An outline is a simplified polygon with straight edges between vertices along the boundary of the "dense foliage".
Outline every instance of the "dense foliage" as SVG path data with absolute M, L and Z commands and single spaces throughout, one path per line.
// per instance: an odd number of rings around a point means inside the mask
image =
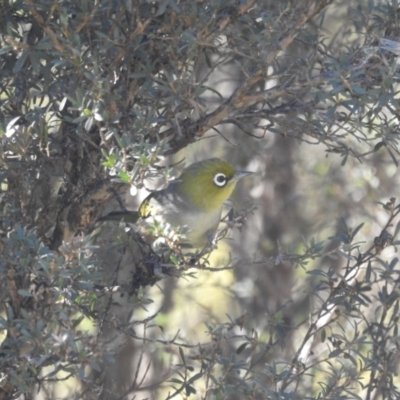
M 398 60 L 400 53 L 400 9 L 394 0 L 302 0 L 290 1 L 156 0 L 152 1 L 0 0 L 0 356 L 0 398 L 139 399 L 203 398 L 208 399 L 398 399 L 399 262 L 397 256 L 400 205 L 397 200 L 399 147 Z M 221 238 L 233 231 L 234 242 L 218 243 L 218 252 L 207 248 L 200 254 L 184 255 L 167 228 L 154 227 L 165 240 L 156 253 L 128 223 L 97 223 L 98 218 L 109 210 L 123 208 L 137 190 L 164 186 L 182 167 L 183 150 L 187 160 L 216 156 L 229 159 L 234 165 L 258 172 L 253 182 L 242 185 L 220 231 Z

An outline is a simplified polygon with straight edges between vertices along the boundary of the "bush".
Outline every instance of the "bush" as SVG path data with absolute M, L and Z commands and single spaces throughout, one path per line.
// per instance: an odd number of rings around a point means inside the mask
M 398 59 L 400 48 L 397 5 L 388 1 L 301 0 L 295 1 L 110 1 L 2 1 L 0 11 L 0 185 L 1 256 L 0 261 L 0 398 L 165 399 L 194 397 L 208 399 L 397 399 L 399 276 L 397 249 L 399 205 L 397 201 L 398 131 Z M 232 231 L 233 241 L 218 242 L 218 251 L 186 255 L 169 238 L 156 253 L 129 223 L 97 222 L 109 210 L 138 206 L 130 194 L 166 185 L 182 168 L 183 162 L 215 156 L 229 159 L 236 167 L 256 171 L 255 179 L 243 182 L 233 199 L 234 209 L 225 215 L 220 238 Z

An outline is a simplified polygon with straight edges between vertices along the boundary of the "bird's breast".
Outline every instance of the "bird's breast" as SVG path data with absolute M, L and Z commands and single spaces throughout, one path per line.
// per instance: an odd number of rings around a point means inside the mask
M 169 193 L 165 192 L 161 195 L 156 194 L 149 203 L 150 214 L 156 218 L 160 218 L 165 222 L 178 229 L 180 227 L 186 231 L 186 240 L 191 246 L 199 248 L 207 244 L 209 236 L 215 234 L 217 228 L 221 217 L 222 207 L 209 211 L 202 210 L 195 206 L 189 204 L 188 199 L 183 195 L 176 191 Z

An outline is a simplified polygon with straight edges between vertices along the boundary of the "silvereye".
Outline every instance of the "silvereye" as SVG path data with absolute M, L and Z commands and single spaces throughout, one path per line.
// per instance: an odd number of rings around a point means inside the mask
M 180 177 L 170 182 L 167 188 L 151 193 L 141 204 L 138 211 L 130 211 L 112 212 L 99 220 L 122 220 L 135 223 L 141 220 L 145 221 L 154 218 L 158 218 L 175 228 L 186 227 L 185 244 L 193 248 L 204 247 L 215 233 L 221 218 L 223 204 L 231 195 L 239 179 L 240 179 L 253 173 L 245 171 L 237 171 L 226 161 L 217 158 L 213 158 L 194 163 L 184 169 Z

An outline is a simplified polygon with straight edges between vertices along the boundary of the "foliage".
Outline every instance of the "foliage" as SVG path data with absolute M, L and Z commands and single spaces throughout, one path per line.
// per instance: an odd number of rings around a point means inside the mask
M 398 56 L 400 52 L 399 9 L 396 2 L 365 0 L 230 1 L 214 0 L 148 1 L 2 0 L 0 10 L 0 236 L 0 399 L 25 398 L 149 398 L 282 399 L 397 398 L 399 275 L 397 252 L 400 209 L 387 170 L 398 165 Z M 263 175 L 271 152 L 283 162 L 259 182 L 264 201 L 257 211 L 252 207 L 228 214 L 220 231 L 221 239 L 231 230 L 242 229 L 242 247 L 215 264 L 209 247 L 194 255 L 182 251 L 169 227 L 154 227 L 162 238 L 156 252 L 127 223 L 102 225 L 95 222 L 111 204 L 123 206 L 121 194 L 148 186 L 153 177 L 167 183 L 181 164 L 165 167 L 165 158 L 210 135 L 210 131 L 232 149 L 235 141 L 241 144 L 238 165 L 253 162 Z M 302 186 L 317 212 L 306 222 L 307 211 L 293 209 L 271 227 L 272 245 L 264 239 L 267 229 L 255 240 L 243 226 L 255 224 L 252 213 L 264 222 L 271 207 L 267 200 L 268 187 L 296 159 L 301 159 L 298 143 L 307 149 L 303 167 L 322 149 L 330 159 L 339 159 L 344 176 L 361 170 L 379 180 L 379 185 L 351 182 L 326 171 L 313 177 L 319 191 Z M 232 305 L 223 321 L 207 309 L 206 334 L 198 341 L 182 326 L 172 334 L 165 328 L 173 318 L 166 301 L 171 282 L 193 281 L 206 273 L 215 274 L 234 269 L 238 286 L 230 288 L 239 310 Z M 286 296 L 290 279 L 274 305 L 267 301 L 262 285 L 273 278 L 275 266 L 300 278 L 291 296 Z M 337 231 L 307 242 L 302 250 L 297 235 L 309 235 L 313 222 L 322 224 L 321 232 L 328 233 L 331 222 L 327 215 L 330 204 L 340 222 Z M 362 201 L 351 203 L 347 191 L 340 200 L 341 190 L 359 185 Z M 149 287 L 157 285 L 165 299 L 159 308 Z M 285 202 L 297 192 L 287 181 Z M 380 205 L 370 206 L 372 192 L 380 194 Z M 223 146 L 204 145 L 203 151 L 217 152 Z M 251 242 L 256 254 L 250 257 L 245 244 Z M 242 297 L 238 294 L 249 281 L 253 281 Z M 321 184 L 325 177 L 332 180 L 332 186 Z M 287 241 L 280 230 L 290 231 Z M 324 170 L 325 160 L 314 168 Z M 290 229 L 284 227 L 284 219 L 290 220 Z M 274 205 L 285 203 L 275 197 Z M 375 235 L 373 225 L 381 227 Z

